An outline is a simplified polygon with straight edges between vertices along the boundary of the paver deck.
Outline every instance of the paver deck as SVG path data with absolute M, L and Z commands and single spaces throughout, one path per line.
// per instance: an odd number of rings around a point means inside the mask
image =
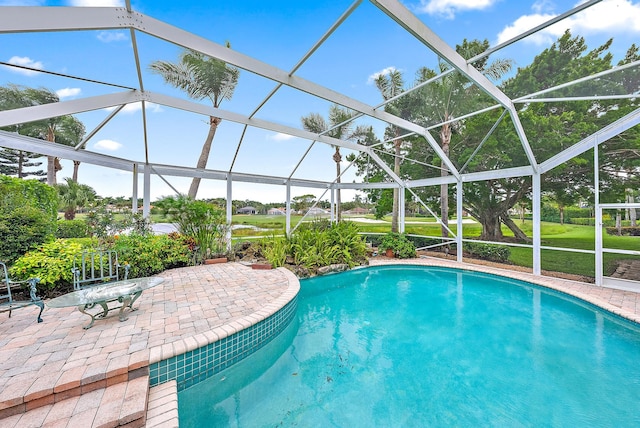
M 167 280 L 156 288 L 147 291 L 138 299 L 139 310 L 131 313 L 127 321 L 119 323 L 117 313 L 110 314 L 107 319 L 97 321 L 90 330 L 82 330 L 88 319 L 74 308 L 45 309 L 43 324 L 35 324 L 35 308 L 15 311 L 11 319 L 0 317 L 0 427 L 46 427 L 132 426 L 162 427 L 177 426 L 178 416 L 175 381 L 149 389 L 148 365 L 210 343 L 249 326 L 273 314 L 291 300 L 299 290 L 299 281 L 287 270 L 254 270 L 237 263 L 172 269 L 162 274 Z M 535 283 L 571 294 L 632 320 L 640 323 L 640 294 L 631 292 L 599 287 L 589 284 L 476 265 L 464 264 L 433 258 L 404 260 L 373 258 L 370 265 L 403 263 L 455 267 L 498 274 Z
M 0 317 L 0 427 L 53 426 L 142 426 L 146 418 L 140 412 L 147 407 L 149 364 L 207 345 L 267 318 L 291 300 L 299 291 L 299 282 L 289 270 L 254 270 L 237 262 L 169 270 L 163 273 L 164 283 L 143 293 L 136 303 L 138 310 L 130 313 L 127 321 L 119 322 L 116 310 L 103 320 L 97 320 L 92 328 L 84 330 L 88 317 L 74 308 L 45 308 L 43 324 L 35 324 L 35 316 L 30 309 L 16 310 L 11 318 Z

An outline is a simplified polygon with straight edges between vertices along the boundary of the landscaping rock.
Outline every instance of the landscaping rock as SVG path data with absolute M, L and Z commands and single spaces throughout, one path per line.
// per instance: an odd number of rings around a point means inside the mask
M 341 272 L 345 271 L 349 269 L 349 265 L 345 264 L 333 264 L 331 265 L 318 268 L 318 270 L 317 274 L 320 275 L 325 275 L 331 273 Z

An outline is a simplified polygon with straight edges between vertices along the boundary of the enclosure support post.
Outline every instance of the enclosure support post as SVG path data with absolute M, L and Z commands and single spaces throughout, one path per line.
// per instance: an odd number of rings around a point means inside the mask
M 532 176 L 532 221 L 533 243 L 533 275 L 541 275 L 541 227 L 540 223 L 541 219 L 541 179 L 539 170 L 535 170 Z
M 132 213 L 135 214 L 138 212 L 138 200 L 137 202 L 138 196 L 138 164 L 134 162 L 133 167 L 133 178 L 132 201 Z
M 330 201 L 330 223 L 333 224 L 336 220 L 336 215 L 335 194 L 335 188 L 331 186 Z
M 399 232 L 404 234 L 405 230 L 405 188 L 401 186 L 398 190 L 398 195 L 399 227 Z
M 456 189 L 456 211 L 457 223 L 456 240 L 456 244 L 457 262 L 463 262 L 463 244 L 462 240 L 463 234 L 463 222 L 462 224 L 463 216 L 463 184 L 461 179 L 458 179 Z
M 287 236 L 289 236 L 291 229 L 291 188 L 290 181 L 286 181 L 286 223 L 285 232 Z
M 231 173 L 227 174 L 226 211 L 226 220 L 227 226 L 226 235 L 227 247 L 227 251 L 231 252 L 231 240 L 232 230 L 231 230 L 233 210 L 232 201 L 232 186 L 233 182 Z
M 149 164 L 145 164 L 144 170 L 143 199 L 143 218 L 149 218 L 150 214 L 150 184 L 151 168 Z
M 595 282 L 596 286 L 603 286 L 603 254 L 602 250 L 603 246 L 602 231 L 602 211 L 599 200 L 600 191 L 599 178 L 599 173 L 598 138 L 596 137 L 594 144 L 594 200 L 595 222 L 594 228 L 595 240 Z

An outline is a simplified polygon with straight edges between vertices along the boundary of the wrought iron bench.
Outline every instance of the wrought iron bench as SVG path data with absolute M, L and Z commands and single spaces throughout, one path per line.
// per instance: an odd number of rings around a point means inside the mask
M 44 303 L 36 294 L 36 285 L 39 281 L 39 278 L 34 278 L 24 281 L 14 281 L 9 279 L 7 265 L 0 261 L 0 265 L 2 269 L 2 282 L 0 285 L 0 312 L 9 312 L 9 316 L 11 318 L 12 310 L 33 305 L 40 307 L 40 310 L 37 317 L 37 322 L 40 323 L 43 321 L 41 317 L 44 307 Z M 27 284 L 29 285 L 30 300 L 14 300 L 11 291 L 12 287 L 21 287 Z
M 127 280 L 130 268 L 129 264 L 120 265 L 117 252 L 113 250 L 90 250 L 84 251 L 75 258 L 73 269 L 72 268 L 74 290 L 78 290 L 112 281 Z M 124 267 L 124 277 L 120 279 L 120 268 Z

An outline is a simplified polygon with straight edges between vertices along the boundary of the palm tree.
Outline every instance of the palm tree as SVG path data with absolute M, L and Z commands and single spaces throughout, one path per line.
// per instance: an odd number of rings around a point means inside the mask
M 389 73 L 381 74 L 375 79 L 375 83 L 382 96 L 385 101 L 390 99 L 398 95 L 404 91 L 403 87 L 404 83 L 402 75 L 399 70 L 393 69 Z M 400 162 L 401 148 L 403 141 L 399 138 L 401 131 L 398 127 L 391 127 L 392 138 L 395 138 L 394 143 L 394 172 L 398 177 L 400 174 Z M 399 220 L 399 197 L 400 193 L 398 188 L 393 188 L 393 195 L 392 224 L 392 232 L 399 232 L 398 218 Z M 397 106 L 393 103 L 385 104 L 385 110 L 393 114 L 398 115 Z
M 80 142 L 85 132 L 85 127 L 79 120 L 72 116 L 68 115 L 18 125 L 13 127 L 13 131 L 36 138 L 41 138 L 53 143 L 57 143 L 72 146 Z M 57 94 L 46 88 L 31 88 L 11 84 L 5 87 L 0 87 L 0 110 L 18 108 L 60 102 Z M 56 173 L 62 169 L 59 159 L 54 156 L 47 156 L 47 184 L 54 186 L 57 182 Z M 74 161 L 74 179 L 77 179 L 77 165 Z
M 417 95 L 422 97 L 420 111 L 414 111 L 413 114 L 424 121 L 425 126 L 438 122 L 446 122 L 441 126 L 439 134 L 442 151 L 448 158 L 450 151 L 450 146 L 452 134 L 461 124 L 457 122 L 447 122 L 464 113 L 478 107 L 473 105 L 477 103 L 481 92 L 477 86 L 470 84 L 469 80 L 457 72 L 450 72 L 420 90 Z M 507 59 L 496 59 L 488 65 L 486 56 L 474 62 L 474 67 L 487 77 L 493 80 L 498 80 L 511 69 L 512 61 Z M 456 50 L 463 58 L 468 59 L 475 57 L 489 48 L 489 43 L 486 39 L 482 42 L 475 40 L 469 41 L 464 39 L 462 45 L 457 45 Z M 442 184 L 440 191 L 442 237 L 448 236 L 448 218 L 449 214 L 448 191 L 448 184 Z M 418 70 L 416 84 L 419 84 L 437 75 L 433 70 L 424 67 Z M 451 66 L 441 59 L 438 66 L 441 74 L 450 70 Z M 440 168 L 442 176 L 447 176 L 450 172 L 442 158 Z
M 96 193 L 93 188 L 87 185 L 78 183 L 69 177 L 65 178 L 66 184 L 60 184 L 56 185 L 58 192 L 59 203 L 64 212 L 65 219 L 70 220 L 74 220 L 77 210 L 85 206 L 90 202 L 94 201 L 96 197 Z
M 313 132 L 318 134 L 322 133 L 328 136 L 342 140 L 349 141 L 354 141 L 366 135 L 369 127 L 359 126 L 353 129 L 353 121 L 346 122 L 356 114 L 352 111 L 334 104 L 330 107 L 328 122 L 318 113 L 312 113 L 301 118 L 303 128 L 309 132 Z M 332 146 L 335 150 L 332 157 L 336 165 L 336 183 L 341 183 L 341 166 L 342 156 L 340 150 L 340 146 Z M 341 195 L 339 187 L 336 193 L 336 201 L 337 221 L 341 221 Z
M 218 108 L 224 99 L 230 100 L 236 87 L 239 75 L 239 70 L 218 59 L 209 57 L 199 52 L 191 50 L 185 50 L 181 55 L 178 63 L 163 61 L 155 61 L 150 66 L 151 70 L 161 75 L 167 83 L 186 92 L 188 96 L 196 100 L 209 99 L 212 103 L 214 108 Z M 196 166 L 199 170 L 206 167 L 214 136 L 222 118 L 210 116 L 209 121 L 209 131 Z M 201 179 L 194 176 L 188 194 L 190 198 L 195 199 Z M 230 48 L 228 41 L 226 46 Z

